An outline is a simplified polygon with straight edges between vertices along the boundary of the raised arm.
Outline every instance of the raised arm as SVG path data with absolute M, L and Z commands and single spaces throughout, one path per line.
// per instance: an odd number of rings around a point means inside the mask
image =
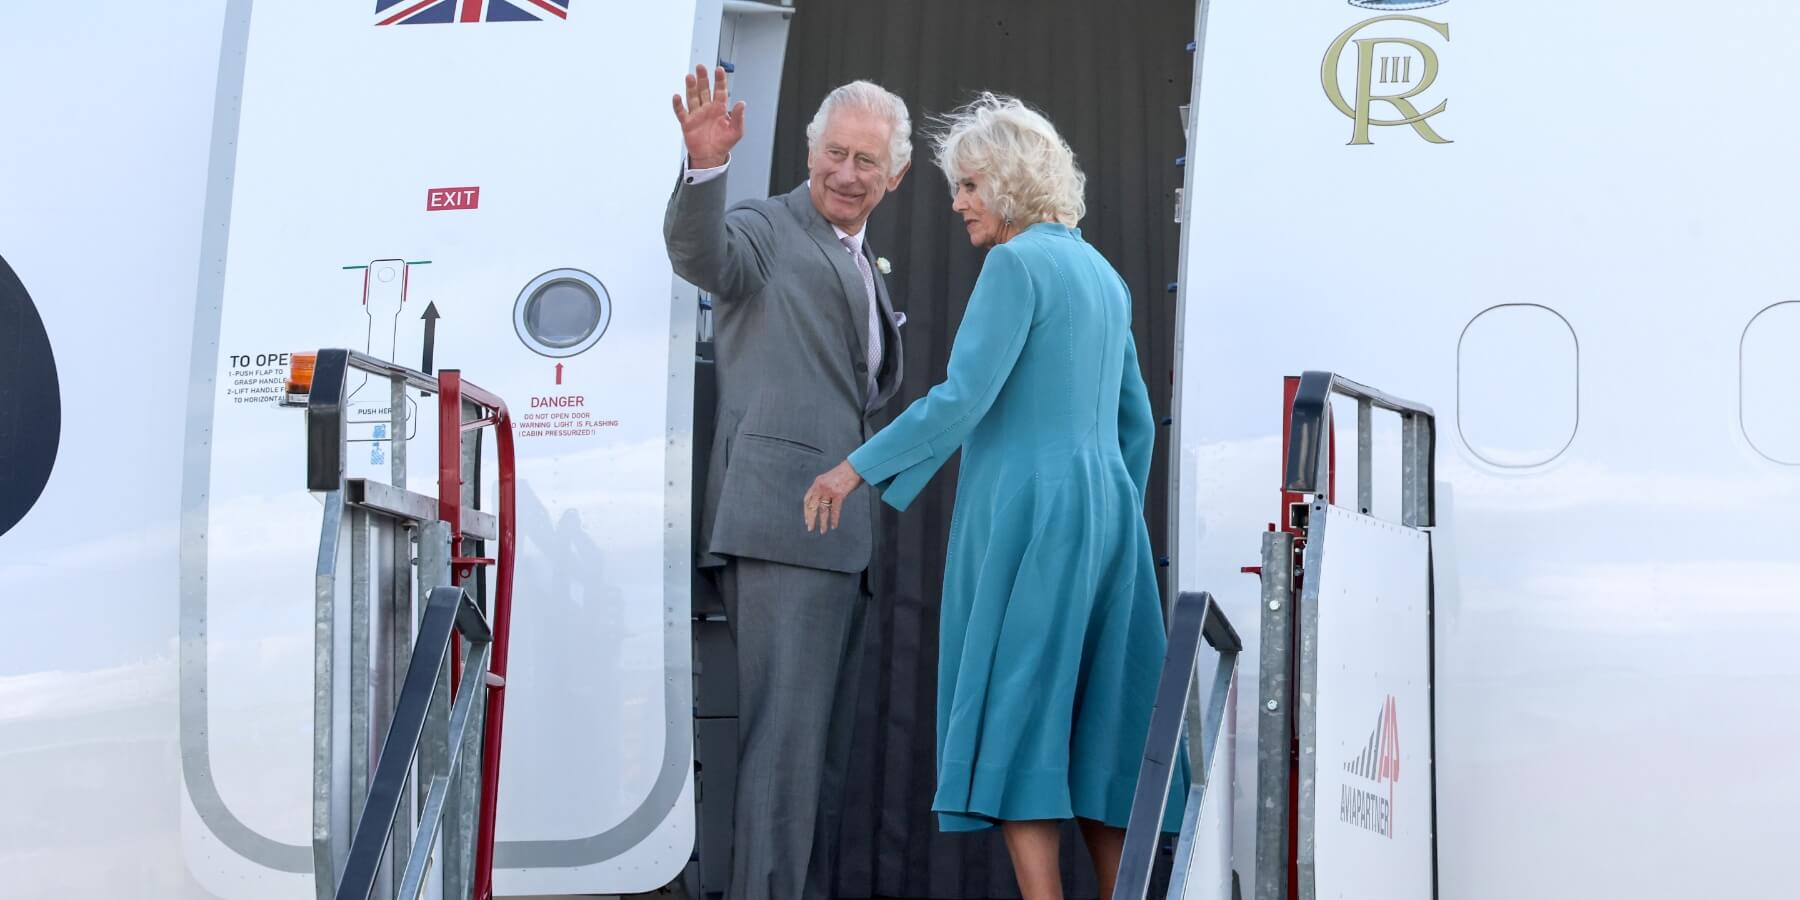
M 725 212 L 725 180 L 720 171 L 709 178 L 693 177 L 697 170 L 721 170 L 728 164 L 731 150 L 742 139 L 744 102 L 730 106 L 727 75 L 722 69 L 714 72 L 710 87 L 705 65 L 686 77 L 686 96 L 673 97 L 674 112 L 682 127 L 688 166 L 670 199 L 665 215 L 664 236 L 674 273 L 723 300 L 747 297 L 760 291 L 768 276 L 773 224 L 758 210 L 745 208 Z
M 685 176 L 669 200 L 664 226 L 665 242 L 674 273 L 724 302 L 754 296 L 767 283 L 772 255 L 774 226 L 762 211 L 748 206 L 725 211 L 725 178 L 718 178 L 702 183 L 688 184 Z

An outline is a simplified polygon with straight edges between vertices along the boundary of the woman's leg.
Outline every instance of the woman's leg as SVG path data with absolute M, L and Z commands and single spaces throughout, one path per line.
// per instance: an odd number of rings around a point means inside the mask
M 1081 830 L 1094 864 L 1100 891 L 1100 900 L 1111 900 L 1119 867 L 1125 835 L 1125 830 L 1090 819 L 1078 819 Z
M 1014 866 L 1023 900 L 1062 900 L 1059 863 L 1059 823 L 1055 821 L 1010 821 L 1002 823 L 1003 834 Z

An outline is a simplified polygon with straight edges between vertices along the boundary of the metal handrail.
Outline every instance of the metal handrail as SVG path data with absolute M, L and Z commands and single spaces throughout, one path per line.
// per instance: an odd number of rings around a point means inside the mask
M 516 479 L 514 439 L 508 407 L 498 396 L 462 379 L 459 370 L 447 369 L 440 372 L 439 386 L 440 452 L 440 518 L 450 526 L 452 583 L 459 585 L 473 574 L 473 566 L 484 561 L 469 558 L 462 550 L 461 469 L 456 460 L 446 458 L 443 450 L 460 446 L 461 431 L 491 422 L 496 436 L 498 515 L 502 524 L 495 567 L 494 642 L 486 684 L 488 696 L 483 727 L 481 790 L 473 871 L 474 900 L 489 900 L 493 895 L 492 873 L 497 822 L 497 808 L 513 588 L 512 572 L 516 555 Z M 465 399 L 484 408 L 488 414 L 472 423 L 461 423 L 460 416 Z M 454 428 L 443 425 L 447 421 L 459 424 Z
M 458 633 L 471 644 L 470 664 L 464 674 L 450 715 L 450 756 L 447 768 L 432 779 L 416 842 L 406 868 L 399 897 L 410 900 L 419 896 L 452 779 L 457 774 L 463 738 L 479 696 L 478 689 L 493 636 L 486 620 L 472 598 L 460 587 L 437 587 L 430 592 L 392 722 L 382 746 L 366 802 L 352 834 L 351 850 L 335 896 L 339 900 L 367 900 L 373 895 L 398 813 L 401 809 L 434 698 L 439 689 L 452 645 Z
M 1212 695 L 1201 734 L 1202 764 L 1192 773 L 1198 790 L 1189 802 L 1200 802 L 1211 788 L 1204 781 L 1218 747 L 1242 643 L 1234 628 L 1208 592 L 1184 592 L 1179 595 L 1169 619 L 1168 648 L 1160 678 L 1112 900 L 1143 900 L 1147 896 L 1172 778 L 1184 749 L 1184 724 L 1188 699 L 1193 687 L 1202 639 L 1220 654 Z
M 309 490 L 321 492 L 339 489 L 345 473 L 347 431 L 345 418 L 346 388 L 350 371 L 359 371 L 384 377 L 399 385 L 441 395 L 443 381 L 455 376 L 461 389 L 462 398 L 478 404 L 502 419 L 507 419 L 507 406 L 497 395 L 461 379 L 458 370 L 446 369 L 437 377 L 352 350 L 330 348 L 318 350 L 312 384 L 306 405 L 307 455 L 307 485 Z
M 1372 409 L 1378 408 L 1398 413 L 1402 420 L 1402 522 L 1411 527 L 1429 527 L 1435 524 L 1435 415 L 1430 407 L 1390 395 L 1329 372 L 1309 371 L 1302 374 L 1292 408 L 1291 437 L 1285 462 L 1283 490 L 1294 493 L 1320 495 L 1329 491 L 1331 459 L 1327 450 L 1332 429 L 1331 396 L 1340 394 L 1358 401 L 1358 480 L 1359 508 L 1366 514 L 1372 507 Z
M 482 735 L 478 808 L 473 850 L 472 895 L 476 900 L 491 899 L 493 856 L 516 545 L 516 471 L 514 439 L 508 406 L 498 395 L 463 379 L 460 370 L 446 369 L 432 375 L 349 349 L 319 349 L 306 405 L 307 487 L 328 497 L 326 534 L 322 535 L 321 573 L 334 549 L 326 551 L 324 541 L 335 541 L 338 526 L 328 512 L 341 506 L 351 492 L 346 470 L 348 440 L 347 389 L 350 372 L 360 371 L 389 379 L 392 396 L 393 453 L 396 489 L 403 489 L 404 453 L 403 427 L 405 390 L 409 387 L 437 396 L 439 414 L 437 518 L 447 526 L 447 563 L 451 584 L 461 586 L 483 565 L 494 565 L 494 597 L 491 647 L 483 647 L 480 661 L 469 660 L 474 682 L 465 676 L 460 644 L 452 642 L 449 649 L 452 689 L 466 682 L 485 691 L 486 702 L 478 716 Z M 463 433 L 492 425 L 495 433 L 499 509 L 491 517 L 467 507 L 464 494 Z M 328 785 L 320 784 L 315 797 L 315 869 L 330 872 Z M 319 691 L 315 704 L 316 755 L 330 753 L 330 691 Z M 494 559 L 475 558 L 464 552 L 465 540 L 483 533 L 495 518 L 498 548 Z M 407 506 L 400 518 L 417 518 L 413 500 L 424 499 L 398 491 L 388 506 Z M 320 600 L 318 630 L 328 636 L 330 603 Z M 323 573 L 316 588 L 324 598 L 331 588 Z M 329 645 L 319 653 L 319 666 L 328 666 Z M 318 683 L 329 684 L 329 670 L 316 672 Z

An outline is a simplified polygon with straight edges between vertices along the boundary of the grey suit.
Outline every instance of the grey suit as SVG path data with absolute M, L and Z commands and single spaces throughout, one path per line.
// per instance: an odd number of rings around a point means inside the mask
M 665 215 L 665 238 L 675 273 L 713 295 L 718 408 L 701 519 L 702 566 L 723 566 L 719 580 L 737 647 L 739 683 L 739 770 L 730 897 L 757 900 L 828 896 L 859 657 L 865 572 L 874 546 L 875 509 L 866 485 L 844 499 L 840 527 L 822 536 L 805 531 L 800 502 L 815 477 L 840 462 L 873 433 L 872 413 L 896 393 L 902 374 L 900 334 L 884 280 L 874 275 L 884 350 L 873 399 L 867 395 L 868 297 L 854 259 L 813 205 L 806 185 L 782 196 L 726 208 L 724 178 L 698 184 L 678 183 Z M 862 250 L 872 265 L 877 256 L 865 240 Z

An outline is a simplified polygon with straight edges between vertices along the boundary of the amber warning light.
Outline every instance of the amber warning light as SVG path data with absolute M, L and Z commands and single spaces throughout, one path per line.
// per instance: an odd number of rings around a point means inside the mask
M 317 353 L 293 353 L 290 357 L 290 363 L 285 385 L 286 400 L 288 404 L 305 405 L 309 395 L 313 382 Z

